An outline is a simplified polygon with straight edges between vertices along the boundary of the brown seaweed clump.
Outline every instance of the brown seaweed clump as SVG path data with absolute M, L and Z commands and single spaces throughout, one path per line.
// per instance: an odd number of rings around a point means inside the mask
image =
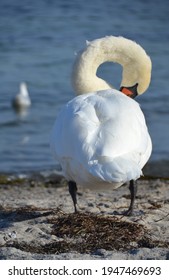
M 77 213 L 75 214 L 66 214 L 51 221 L 49 221 L 53 223 L 53 228 L 52 233 L 67 242 L 71 240 L 72 248 L 81 253 L 87 253 L 92 252 L 100 248 L 108 250 L 112 250 L 131 249 L 133 242 L 137 242 L 143 237 L 145 230 L 144 226 L 134 223 L 126 222 L 115 216 L 109 217 L 88 213 Z

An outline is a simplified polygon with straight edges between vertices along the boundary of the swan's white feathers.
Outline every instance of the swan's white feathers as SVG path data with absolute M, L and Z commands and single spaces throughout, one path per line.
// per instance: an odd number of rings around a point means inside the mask
M 66 104 L 56 120 L 51 136 L 51 148 L 53 153 L 62 167 L 65 176 L 67 180 L 71 180 L 83 186 L 97 187 L 101 186 L 110 185 L 114 188 L 118 187 L 125 182 L 139 178 L 142 173 L 142 168 L 150 157 L 152 146 L 150 137 L 148 133 L 143 113 L 142 112 L 138 103 L 121 92 L 113 89 L 113 86 L 97 76 L 97 70 L 100 64 L 109 61 L 120 63 L 123 67 L 122 79 L 121 86 L 126 87 L 133 86 L 138 83 L 138 94 L 142 94 L 146 90 L 149 85 L 151 76 L 151 60 L 142 47 L 130 40 L 120 37 L 109 36 L 104 38 L 94 40 L 90 42 L 86 41 L 86 48 L 78 53 L 73 69 L 72 76 L 72 81 L 75 91 L 78 96 Z
M 82 95 L 75 98 L 66 104 L 58 117 L 54 127 L 51 139 L 51 146 L 54 154 L 62 165 L 63 171 L 68 180 L 72 179 L 79 184 L 84 185 L 94 184 L 103 181 L 116 183 L 115 186 L 117 186 L 132 179 L 137 179 L 142 173 L 141 169 L 149 157 L 148 153 L 145 157 L 145 151 L 150 140 L 145 123 L 144 117 L 137 102 L 115 90 L 107 90 L 89 94 Z

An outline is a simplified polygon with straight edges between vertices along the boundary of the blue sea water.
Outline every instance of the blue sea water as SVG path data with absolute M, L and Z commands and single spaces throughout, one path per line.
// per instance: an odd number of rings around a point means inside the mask
M 72 65 L 77 51 L 83 48 L 86 40 L 91 40 L 108 35 L 123 36 L 133 40 L 140 44 L 151 57 L 153 65 L 151 85 L 145 94 L 137 99 L 145 115 L 153 144 L 153 151 L 150 161 L 169 159 L 169 96 L 168 87 L 169 69 L 168 65 L 169 57 L 169 28 L 168 1 L 122 0 L 115 1 L 111 0 L 36 0 L 0 0 L 0 7 L 0 172 L 15 172 L 41 170 L 53 168 L 56 164 L 50 153 L 49 144 L 49 134 L 59 110 L 69 100 L 74 97 L 70 79 Z M 11 101 L 19 89 L 19 85 L 23 80 L 27 83 L 32 102 L 31 106 L 26 115 L 19 115 L 12 110 Z M 121 67 L 108 63 L 101 66 L 98 71 L 101 76 L 119 88 L 121 76 Z

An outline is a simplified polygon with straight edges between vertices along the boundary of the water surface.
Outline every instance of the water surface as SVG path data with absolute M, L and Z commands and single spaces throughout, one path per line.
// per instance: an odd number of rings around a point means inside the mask
M 49 134 L 55 119 L 62 106 L 74 96 L 70 80 L 71 70 L 76 51 L 84 47 L 86 40 L 91 40 L 108 35 L 123 36 L 136 41 L 143 46 L 152 59 L 153 67 L 151 84 L 146 93 L 137 99 L 141 106 L 146 118 L 153 144 L 153 151 L 150 161 L 169 159 L 169 103 L 168 82 L 169 32 L 168 1 L 136 1 L 88 0 L 84 1 L 74 0 L 38 1 L 0 0 L 0 75 L 1 79 L 0 96 L 0 171 L 10 172 L 31 171 L 51 168 L 56 165 L 50 153 L 49 144 Z M 11 106 L 11 100 L 18 91 L 21 81 L 27 82 L 28 88 L 32 101 L 32 105 L 25 116 L 16 115 Z M 99 75 L 105 78 L 119 88 L 121 76 L 121 67 L 108 63 L 99 68 Z

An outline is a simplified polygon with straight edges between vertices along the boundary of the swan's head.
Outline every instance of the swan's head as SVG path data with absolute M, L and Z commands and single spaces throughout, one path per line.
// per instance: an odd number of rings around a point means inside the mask
M 119 62 L 123 67 L 122 79 L 121 84 L 121 89 L 125 94 L 130 95 L 130 91 L 134 93 L 134 95 L 136 94 L 140 95 L 146 91 L 149 86 L 151 78 L 151 73 L 152 65 L 151 60 L 150 58 L 142 47 L 136 43 L 130 40 L 120 37 L 122 38 L 119 38 L 121 42 L 121 51 L 126 54 L 124 55 L 126 56 L 121 55 L 120 57 L 119 55 Z M 127 51 L 127 53 L 125 53 L 125 48 Z
M 109 83 L 102 79 L 97 76 L 97 70 L 100 64 L 107 62 L 113 62 L 121 64 L 123 68 L 122 78 L 121 85 L 121 91 L 127 95 L 130 95 L 134 93 L 134 96 L 138 94 L 139 95 L 145 92 L 149 85 L 151 77 L 151 66 L 152 68 L 150 57 L 146 53 L 142 47 L 131 40 L 121 37 L 108 36 L 100 39 L 95 40 L 91 42 L 87 42 L 86 48 L 78 54 L 73 68 L 73 72 L 72 76 L 73 86 L 77 94 L 81 94 L 86 93 L 113 88 Z

